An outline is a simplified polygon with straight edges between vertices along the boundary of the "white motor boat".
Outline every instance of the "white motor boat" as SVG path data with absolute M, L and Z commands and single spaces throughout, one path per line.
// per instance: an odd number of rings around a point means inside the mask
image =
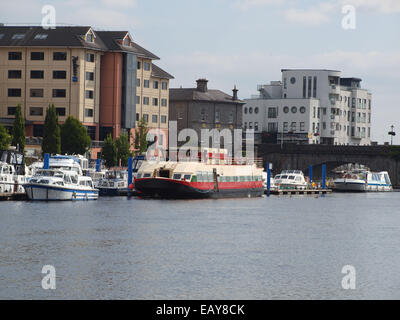
M 27 176 L 17 174 L 13 165 L 0 161 L 0 193 L 24 193 L 25 191 L 23 186 L 27 180 Z
M 26 185 L 24 185 L 29 200 L 94 200 L 98 200 L 98 189 L 94 188 L 92 180 L 90 177 L 80 175 L 75 171 L 71 171 L 56 169 L 39 169 Z
M 355 192 L 380 191 L 391 191 L 393 190 L 392 186 L 388 172 L 384 171 L 380 172 L 373 172 L 365 170 L 354 170 L 349 172 L 345 172 L 341 177 L 334 180 L 334 185 L 333 189 L 336 191 L 350 191 Z
M 284 170 L 279 174 L 274 177 L 274 181 L 277 188 L 280 189 L 300 189 L 302 190 L 307 189 L 308 183 L 305 178 L 303 172 L 300 170 Z

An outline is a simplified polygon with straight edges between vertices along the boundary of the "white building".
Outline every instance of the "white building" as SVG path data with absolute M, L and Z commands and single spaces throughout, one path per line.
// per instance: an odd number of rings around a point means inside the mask
M 282 81 L 273 81 L 268 85 L 259 85 L 257 89 L 261 94 L 246 100 L 246 104 L 243 108 L 243 127 L 253 129 L 258 137 L 263 133 L 277 138 L 278 144 L 282 140 L 303 143 L 316 143 L 336 145 L 369 145 L 371 133 L 371 93 L 367 90 L 360 87 L 361 78 L 341 78 L 341 72 L 332 70 L 298 69 L 282 69 Z

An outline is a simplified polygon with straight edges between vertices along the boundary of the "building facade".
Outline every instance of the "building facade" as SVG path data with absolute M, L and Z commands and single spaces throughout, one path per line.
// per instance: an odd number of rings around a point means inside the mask
M 242 108 L 245 102 L 238 99 L 236 86 L 233 90 L 233 96 L 229 95 L 219 90 L 209 89 L 207 85 L 208 80 L 204 79 L 197 79 L 197 88 L 174 88 L 170 89 L 170 102 L 169 115 L 170 121 L 177 121 L 177 129 L 178 133 L 182 130 L 188 128 L 195 130 L 197 134 L 200 144 L 201 142 L 201 129 L 216 129 L 220 131 L 226 129 L 233 130 L 242 128 Z
M 254 129 L 259 138 L 267 136 L 278 142 L 315 143 L 335 145 L 371 145 L 371 102 L 372 96 L 370 92 L 360 86 L 361 78 L 341 78 L 341 71 L 302 69 L 282 69 L 282 81 L 273 81 L 268 85 L 258 85 L 259 95 L 245 100 L 246 104 L 243 109 L 243 127 Z
M 21 104 L 26 124 L 26 137 L 43 137 L 43 127 L 47 106 L 54 104 L 61 124 L 70 115 L 80 120 L 87 128 L 93 141 L 103 140 L 110 132 L 115 139 L 122 131 L 134 133 L 137 119 L 144 117 L 150 128 L 159 128 L 168 129 L 169 81 L 173 77 L 152 63 L 158 57 L 135 43 L 128 31 L 96 31 L 89 27 L 61 27 L 45 30 L 40 27 L 24 27 L 0 26 L 0 123 L 6 126 L 12 126 L 16 105 Z M 146 88 L 139 87 L 142 82 Z

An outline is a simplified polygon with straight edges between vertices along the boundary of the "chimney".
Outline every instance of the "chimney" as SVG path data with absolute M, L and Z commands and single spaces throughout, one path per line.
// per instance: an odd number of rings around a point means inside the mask
M 238 90 L 236 87 L 236 85 L 234 85 L 234 89 L 232 90 L 233 92 L 232 100 L 238 100 L 237 94 Z
M 204 78 L 201 78 L 196 81 L 197 83 L 197 91 L 203 92 L 207 92 L 208 88 L 207 90 L 207 82 L 209 81 Z

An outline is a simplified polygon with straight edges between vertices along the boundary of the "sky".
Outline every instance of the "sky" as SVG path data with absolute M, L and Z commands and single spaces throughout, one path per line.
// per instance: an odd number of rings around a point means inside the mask
M 341 70 L 343 77 L 357 77 L 362 79 L 361 86 L 372 91 L 372 140 L 382 143 L 391 140 L 387 134 L 392 124 L 398 133 L 393 142 L 400 145 L 400 0 L 297 0 L 118 0 L 23 0 L 3 1 L 1 5 L 0 22 L 11 24 L 40 24 L 43 18 L 42 9 L 44 5 L 53 5 L 56 11 L 56 23 L 60 25 L 89 25 L 98 30 L 128 30 L 135 41 L 162 59 L 154 62 L 175 77 L 171 82 L 171 87 L 194 87 L 196 79 L 203 77 L 209 79 L 208 88 L 219 89 L 229 94 L 235 84 L 239 90 L 239 98 L 244 99 L 256 93 L 257 84 L 266 84 L 273 80 L 281 80 L 281 68 L 315 68 Z M 349 12 L 342 13 L 343 7 L 351 5 L 355 10 L 355 29 L 343 29 L 342 22 Z

